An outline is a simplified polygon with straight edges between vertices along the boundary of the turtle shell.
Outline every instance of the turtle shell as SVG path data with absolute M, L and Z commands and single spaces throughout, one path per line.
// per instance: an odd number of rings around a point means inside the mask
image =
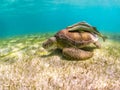
M 94 34 L 89 32 L 69 32 L 69 30 L 68 29 L 64 29 L 64 30 L 59 31 L 55 36 L 58 43 L 60 45 L 63 47 L 71 47 L 69 46 L 78 47 L 82 47 L 88 45 L 88 44 L 96 42 L 98 39 L 97 35 Z

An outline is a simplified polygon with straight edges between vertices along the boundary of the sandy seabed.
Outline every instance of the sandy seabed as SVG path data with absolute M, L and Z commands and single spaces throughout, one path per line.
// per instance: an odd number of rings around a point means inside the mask
M 119 34 L 117 38 L 116 34 L 114 40 L 114 35 L 109 39 L 105 41 L 107 42 L 100 41 L 102 45 L 102 49 L 94 49 L 94 55 L 92 58 L 85 60 L 74 61 L 72 60 L 68 60 L 62 56 L 61 52 L 58 50 L 56 50 L 52 52 L 51 53 L 42 48 L 41 45 L 46 39 L 53 35 L 54 34 L 36 34 L 38 35 L 34 35 L 18 36 L 4 39 L 0 39 L 0 90 L 120 90 L 120 38 Z

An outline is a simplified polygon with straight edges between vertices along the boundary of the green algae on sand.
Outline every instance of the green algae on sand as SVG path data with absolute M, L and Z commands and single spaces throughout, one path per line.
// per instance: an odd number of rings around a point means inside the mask
M 39 34 L 35 35 L 31 35 L 15 37 L 0 40 L 0 73 L 1 77 L 0 78 L 0 83 L 2 83 L 1 88 L 12 88 L 12 90 L 16 90 L 19 89 L 23 90 L 27 88 L 27 89 L 32 90 L 38 89 L 39 90 L 51 90 L 49 89 L 56 90 L 75 90 L 79 89 L 84 90 L 110 90 L 108 89 L 114 90 L 118 90 L 120 87 L 120 42 L 116 40 L 110 39 L 106 40 L 106 42 L 101 41 L 102 47 L 101 49 L 95 49 L 94 52 L 94 56 L 91 58 L 87 60 L 83 61 L 78 61 L 66 60 L 62 55 L 60 51 L 56 50 L 53 51 L 52 54 L 48 52 L 44 49 L 41 47 L 42 41 L 43 42 L 48 38 L 52 36 L 54 34 Z

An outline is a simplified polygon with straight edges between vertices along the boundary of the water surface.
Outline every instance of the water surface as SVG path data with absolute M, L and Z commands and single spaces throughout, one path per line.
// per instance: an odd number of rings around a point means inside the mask
M 0 28 L 1 34 L 0 32 L 0 37 L 4 37 L 18 35 L 26 34 L 51 32 L 57 32 L 57 31 L 62 29 L 69 25 L 82 21 L 86 21 L 94 26 L 95 26 L 102 32 L 114 32 L 119 33 L 120 31 L 120 22 L 119 24 L 120 18 L 119 19 L 120 13 L 120 1 L 118 0 L 97 0 L 93 1 L 87 0 L 0 0 Z

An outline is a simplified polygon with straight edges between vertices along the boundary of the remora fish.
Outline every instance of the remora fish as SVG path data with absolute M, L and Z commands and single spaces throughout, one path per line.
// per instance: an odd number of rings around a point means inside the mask
M 97 35 L 103 39 L 103 41 L 105 41 L 107 37 L 101 34 L 96 28 L 97 27 L 94 27 L 85 22 L 82 22 L 75 24 L 71 26 L 69 26 L 65 29 L 68 29 L 68 31 L 73 32 L 88 32 L 93 33 Z

